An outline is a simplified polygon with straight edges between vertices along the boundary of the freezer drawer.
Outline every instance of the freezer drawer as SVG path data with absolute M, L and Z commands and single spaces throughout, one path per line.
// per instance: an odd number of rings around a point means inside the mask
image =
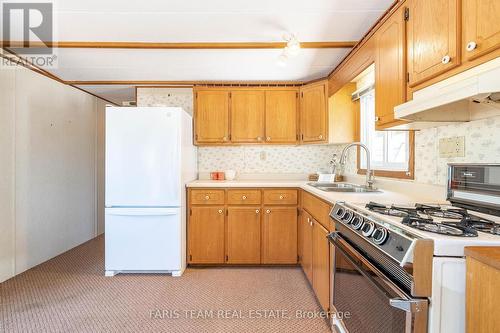
M 182 270 L 181 249 L 183 245 L 181 229 L 181 208 L 105 208 L 105 271 L 177 271 Z

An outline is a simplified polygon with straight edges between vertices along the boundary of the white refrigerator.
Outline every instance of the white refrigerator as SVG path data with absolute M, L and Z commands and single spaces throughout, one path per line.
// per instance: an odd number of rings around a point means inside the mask
M 105 276 L 112 276 L 118 273 L 170 273 L 174 276 L 181 276 L 186 266 L 186 197 L 185 184 L 197 178 L 197 153 L 192 141 L 192 117 L 181 108 L 167 107 L 106 107 L 105 204 Z

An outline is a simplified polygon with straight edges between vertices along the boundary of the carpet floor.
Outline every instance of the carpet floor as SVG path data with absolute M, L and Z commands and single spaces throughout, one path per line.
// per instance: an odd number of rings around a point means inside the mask
M 330 332 L 327 322 L 321 315 L 320 308 L 301 270 L 295 267 L 211 268 L 189 268 L 181 278 L 158 274 L 145 275 L 125 274 L 112 277 L 104 277 L 104 238 L 100 236 L 63 254 L 0 284 L 0 332 L 227 332 Z

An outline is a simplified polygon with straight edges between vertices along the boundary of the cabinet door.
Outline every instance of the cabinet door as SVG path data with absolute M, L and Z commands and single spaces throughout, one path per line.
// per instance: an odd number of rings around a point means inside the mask
M 260 263 L 261 251 L 261 210 L 259 205 L 254 207 L 228 207 L 226 247 L 226 262 L 233 264 L 256 264 Z
M 382 26 L 375 36 L 376 40 L 375 81 L 375 89 L 376 93 L 375 98 L 376 125 L 380 125 L 390 123 L 394 121 L 394 107 L 405 102 L 406 95 L 405 42 L 404 8 L 400 7 Z
M 500 10 L 500 1 L 496 0 L 463 0 L 462 16 L 463 20 L 463 34 L 462 53 L 466 60 L 471 60 L 490 52 L 500 47 L 500 20 L 499 16 Z
M 209 207 L 191 207 L 190 212 L 188 229 L 189 263 L 213 264 L 224 263 L 224 230 L 225 212 L 223 206 L 218 207 L 213 206 Z
M 313 220 L 310 214 L 305 211 L 303 211 L 301 222 L 302 227 L 301 228 L 301 265 L 304 272 L 306 276 L 311 284 L 313 283 L 312 258 L 312 238 L 313 224 Z
M 459 32 L 458 28 L 459 18 L 459 0 L 409 0 L 408 38 L 408 62 L 409 82 L 410 88 L 424 81 L 432 78 L 460 64 L 459 57 Z
M 211 90 L 201 90 L 196 92 L 195 93 L 195 141 L 198 143 L 222 143 L 229 142 L 229 91 Z
M 312 234 L 312 256 L 313 278 L 313 288 L 318 299 L 324 311 L 328 311 L 330 302 L 330 278 L 331 274 L 330 267 L 330 246 L 327 238 L 328 232 L 320 223 L 314 221 Z
M 265 124 L 266 142 L 271 143 L 297 143 L 297 112 L 298 106 L 297 99 L 298 92 L 295 90 L 273 90 L 271 91 L 266 91 L 266 119 Z
M 245 91 L 232 91 L 230 99 L 231 101 L 231 142 L 246 143 L 263 142 L 264 136 L 265 98 L 265 91 Z
M 267 264 L 293 264 L 297 263 L 297 207 L 274 207 L 268 206 L 264 208 L 263 233 L 263 250 L 262 263 Z
M 301 140 L 303 142 L 324 142 L 328 139 L 327 134 L 327 124 L 328 120 L 327 113 L 326 84 L 315 84 L 311 85 L 305 86 L 301 89 L 301 108 L 300 112 Z

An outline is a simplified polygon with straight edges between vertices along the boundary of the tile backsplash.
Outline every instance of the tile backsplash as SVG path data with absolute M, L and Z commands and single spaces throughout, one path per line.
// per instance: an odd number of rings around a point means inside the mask
M 481 163 L 500 163 L 500 117 L 486 119 L 427 129 L 416 132 L 415 141 L 415 181 L 420 183 L 445 185 L 447 176 L 447 163 L 456 162 Z M 334 153 L 340 156 L 343 145 L 310 145 L 308 146 L 245 146 L 223 147 L 202 147 L 198 149 L 199 172 L 204 173 L 216 170 L 234 169 L 240 173 L 310 173 L 318 171 L 328 171 L 329 161 Z M 182 107 L 191 114 L 193 109 L 193 95 L 191 89 L 142 88 L 137 89 L 137 100 L 138 106 L 173 106 Z M 439 139 L 465 135 L 465 157 L 455 158 L 439 158 Z M 356 158 L 355 149 L 351 149 L 345 173 L 356 173 Z

